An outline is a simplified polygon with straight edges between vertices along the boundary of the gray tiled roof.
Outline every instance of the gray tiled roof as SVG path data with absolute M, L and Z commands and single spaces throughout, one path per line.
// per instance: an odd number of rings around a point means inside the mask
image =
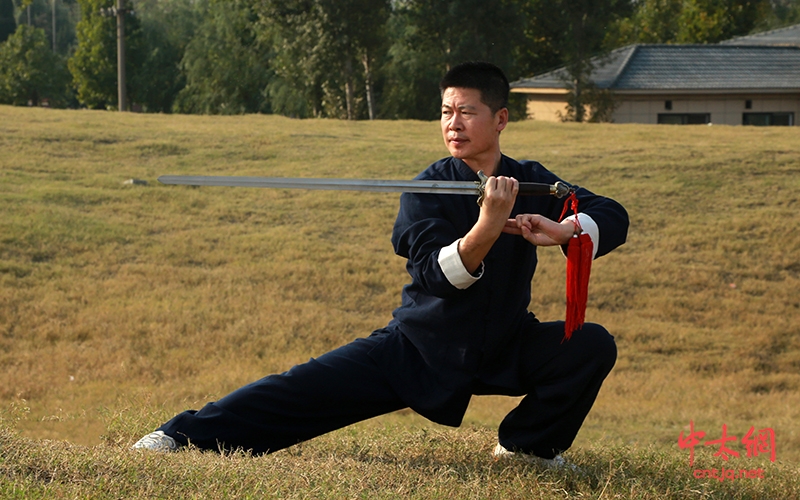
M 800 47 L 745 46 L 741 45 L 668 45 L 664 46 L 639 46 L 617 80 L 612 84 L 612 88 L 620 90 L 647 89 L 689 89 L 693 90 L 712 89 L 800 89 Z
M 738 37 L 721 42 L 721 44 L 756 45 L 791 45 L 800 46 L 800 24 L 782 28 L 756 34 Z
M 800 91 L 800 45 L 745 44 L 732 42 L 728 44 L 690 45 L 647 44 L 633 45 L 614 50 L 604 59 L 593 59 L 595 67 L 591 80 L 600 88 L 624 91 L 629 90 L 676 90 L 699 91 L 732 90 L 777 90 Z M 512 89 L 566 88 L 564 67 L 532 78 L 519 80 L 511 84 Z M 795 27 L 800 32 L 800 25 L 779 31 L 781 38 L 793 37 Z
M 609 55 L 604 58 L 593 58 L 592 61 L 596 68 L 592 74 L 592 80 L 599 88 L 609 88 L 625 68 L 628 61 L 631 55 L 636 49 L 637 45 L 631 45 L 612 51 Z M 565 80 L 568 75 L 566 70 L 563 67 L 531 78 L 524 79 L 511 83 L 511 88 L 566 88 Z

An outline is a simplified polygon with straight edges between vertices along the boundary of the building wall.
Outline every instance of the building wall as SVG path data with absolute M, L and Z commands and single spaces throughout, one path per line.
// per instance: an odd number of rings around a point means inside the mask
M 561 117 L 565 115 L 567 111 L 566 102 L 566 95 L 562 94 L 558 95 L 537 94 L 535 95 L 529 95 L 527 103 L 527 113 L 528 119 L 532 119 L 540 121 L 555 122 L 562 122 Z
M 791 95 L 755 94 L 706 96 L 665 95 L 658 96 L 619 96 L 619 105 L 614 114 L 614 123 L 640 123 L 657 124 L 659 114 L 680 114 L 687 113 L 696 114 L 709 113 L 711 124 L 742 125 L 744 113 L 790 112 L 795 114 L 793 125 L 797 126 L 800 119 L 800 94 Z M 672 109 L 666 109 L 667 100 L 671 102 Z M 750 100 L 750 108 L 745 107 Z
M 613 121 L 617 123 L 639 123 L 654 124 L 658 123 L 658 115 L 664 113 L 676 114 L 689 113 L 695 114 L 710 113 L 711 124 L 742 125 L 743 113 L 790 112 L 794 113 L 794 126 L 800 126 L 800 94 L 730 94 L 695 96 L 662 94 L 645 96 L 627 95 L 617 95 L 619 106 L 615 111 Z M 527 109 L 528 118 L 541 121 L 559 122 L 566 111 L 566 96 L 562 94 L 538 94 L 528 94 Z M 666 101 L 671 101 L 672 110 L 666 109 Z M 750 101 L 751 109 L 746 108 L 746 101 Z

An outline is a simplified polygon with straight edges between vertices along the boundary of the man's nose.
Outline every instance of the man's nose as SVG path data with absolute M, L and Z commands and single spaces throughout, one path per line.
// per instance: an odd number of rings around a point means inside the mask
M 453 114 L 448 124 L 448 127 L 450 130 L 459 131 L 463 129 L 463 125 L 461 121 L 461 119 L 458 114 Z

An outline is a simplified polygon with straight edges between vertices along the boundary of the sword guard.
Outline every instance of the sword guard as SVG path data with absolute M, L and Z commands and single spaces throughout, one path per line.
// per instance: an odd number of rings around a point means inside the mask
M 475 181 L 479 195 L 477 201 L 478 206 L 482 206 L 482 203 L 484 199 L 486 182 L 488 181 L 489 177 L 486 176 L 482 170 L 477 172 L 477 176 L 479 177 L 479 181 Z

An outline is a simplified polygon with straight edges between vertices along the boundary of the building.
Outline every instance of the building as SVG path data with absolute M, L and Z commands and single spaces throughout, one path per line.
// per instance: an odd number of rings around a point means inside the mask
M 595 68 L 590 78 L 596 87 L 610 91 L 615 103 L 612 119 L 614 123 L 764 125 L 798 125 L 797 120 L 800 116 L 800 25 L 737 38 L 718 44 L 694 45 L 638 44 L 616 49 L 602 59 L 594 58 Z M 568 90 L 565 68 L 511 83 L 511 92 L 527 94 L 527 111 L 530 118 L 546 121 L 559 121 L 566 112 Z

